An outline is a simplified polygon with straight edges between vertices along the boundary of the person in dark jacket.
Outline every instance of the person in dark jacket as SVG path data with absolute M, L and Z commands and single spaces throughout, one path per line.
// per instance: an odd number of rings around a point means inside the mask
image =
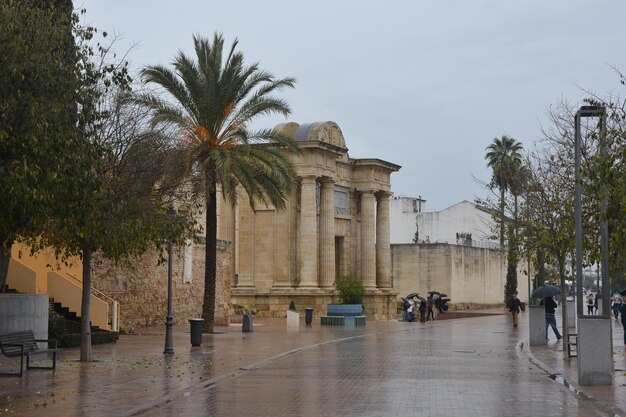
M 518 293 L 516 290 L 512 295 L 512 297 L 507 306 L 508 311 L 510 311 L 512 315 L 513 327 L 517 327 L 518 325 L 518 314 L 520 313 L 521 309 L 521 302 L 517 297 Z
M 563 339 L 557 327 L 555 313 L 555 309 L 558 307 L 556 302 L 554 301 L 553 297 L 546 297 L 544 300 L 545 313 L 546 321 L 546 339 L 548 339 L 548 328 L 551 326 L 558 340 Z
M 620 309 L 621 318 L 621 322 L 623 326 L 624 334 L 624 346 L 626 349 L 626 296 L 626 290 L 625 290 L 621 292 L 622 300 L 620 301 L 622 301 Z

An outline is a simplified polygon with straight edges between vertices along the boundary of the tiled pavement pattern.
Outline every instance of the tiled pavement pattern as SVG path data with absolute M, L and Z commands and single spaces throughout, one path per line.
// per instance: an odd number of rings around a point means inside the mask
M 551 373 L 561 376 L 573 385 L 575 389 L 583 390 L 586 395 L 590 396 L 602 404 L 606 405 L 611 409 L 615 410 L 615 414 L 622 415 L 626 415 L 626 370 L 626 350 L 623 346 L 623 328 L 620 322 L 611 318 L 612 324 L 614 370 L 613 388 L 588 386 L 580 387 L 577 383 L 578 378 L 577 369 L 577 359 L 563 360 L 563 353 L 561 345 L 553 340 L 549 341 L 548 345 L 544 347 L 532 347 L 532 355 L 542 363 Z M 575 328 L 571 328 L 570 333 L 575 333 Z M 550 338 L 555 339 L 551 333 Z
M 253 334 L 242 334 L 239 327 L 232 327 L 223 334 L 205 336 L 202 348 L 190 349 L 187 329 L 175 328 L 175 356 L 163 359 L 163 333 L 161 329 L 139 336 L 124 336 L 116 345 L 94 346 L 94 355 L 101 360 L 90 364 L 77 363 L 77 350 L 66 350 L 56 373 L 32 370 L 23 378 L 0 378 L 0 415 L 35 416 L 291 416 L 596 416 L 607 415 L 594 403 L 578 397 L 557 383 L 515 351 L 516 342 L 525 337 L 525 317 L 517 329 L 510 328 L 509 316 L 500 315 L 425 323 L 370 322 L 363 328 L 323 328 L 318 325 L 291 330 L 285 327 L 284 320 L 259 320 Z

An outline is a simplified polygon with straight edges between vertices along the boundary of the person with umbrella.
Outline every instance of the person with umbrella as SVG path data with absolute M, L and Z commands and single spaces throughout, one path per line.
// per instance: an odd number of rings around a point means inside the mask
M 548 334 L 549 328 L 551 326 L 558 340 L 563 339 L 558 329 L 556 322 L 555 310 L 558 306 L 556 302 L 554 301 L 553 296 L 561 294 L 560 288 L 554 285 L 546 284 L 535 289 L 531 295 L 533 298 L 543 298 L 542 305 L 543 303 L 545 309 L 546 331 L 546 339 L 548 339 Z
M 517 298 L 518 292 L 516 291 L 512 293 L 512 297 L 507 306 L 507 308 L 511 313 L 512 315 L 513 327 L 517 327 L 518 325 L 518 315 L 521 310 L 521 301 Z
M 622 305 L 620 308 L 620 313 L 622 316 L 622 326 L 624 329 L 624 346 L 626 349 L 626 318 L 623 317 L 626 317 L 626 290 L 622 290 L 621 294 L 622 296 Z
M 613 302 L 612 307 L 615 319 L 616 320 L 618 320 L 622 304 L 622 297 L 620 293 L 616 291 L 612 298 L 613 298 Z

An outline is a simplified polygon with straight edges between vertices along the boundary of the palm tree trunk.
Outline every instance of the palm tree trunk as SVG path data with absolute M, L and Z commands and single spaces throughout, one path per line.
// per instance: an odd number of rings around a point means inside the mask
M 217 213 L 216 184 L 212 176 L 207 175 L 206 210 L 206 231 L 205 254 L 205 286 L 202 312 L 202 316 L 204 320 L 203 329 L 204 333 L 213 333 L 214 328 L 215 306 L 215 300 L 217 273 L 216 259 L 217 245 Z
M 6 251 L 0 246 L 0 293 L 4 293 L 8 275 L 9 264 L 11 257 L 11 252 L 12 244 L 8 246 Z
M 514 223 L 514 237 L 517 237 L 518 231 L 518 196 L 516 195 L 514 195 L 514 213 L 513 217 Z
M 93 248 L 87 244 L 83 245 L 83 281 L 82 292 L 81 315 L 81 341 L 80 362 L 91 362 L 91 326 L 89 312 L 90 314 L 90 300 L 91 260 Z
M 502 185 L 500 188 L 500 223 L 501 221 L 500 228 L 500 249 L 504 249 L 504 239 L 505 229 L 504 225 L 505 221 L 504 222 L 505 195 L 505 189 Z

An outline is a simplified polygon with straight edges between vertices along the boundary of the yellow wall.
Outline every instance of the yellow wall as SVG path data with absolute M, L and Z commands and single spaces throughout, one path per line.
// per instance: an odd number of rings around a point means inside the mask
M 9 271 L 7 279 L 8 286 L 20 292 L 35 294 L 47 294 L 65 307 L 80 316 L 82 293 L 82 263 L 80 259 L 76 258 L 71 259 L 70 265 L 60 264 L 56 259 L 51 249 L 31 255 L 29 246 L 21 244 L 14 244 L 12 250 L 12 258 L 9 265 Z M 93 325 L 105 329 L 110 329 L 108 321 L 109 307 L 106 302 L 92 295 L 90 309 L 90 318 Z

